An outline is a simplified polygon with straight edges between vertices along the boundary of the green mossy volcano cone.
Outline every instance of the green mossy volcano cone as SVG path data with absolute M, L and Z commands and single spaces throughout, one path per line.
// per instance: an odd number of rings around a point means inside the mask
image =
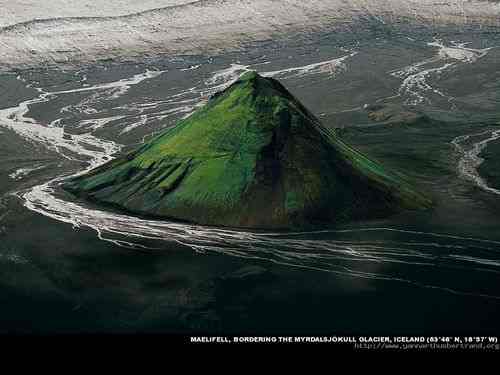
M 276 80 L 262 77 L 250 71 L 225 90 L 212 97 L 206 106 L 132 153 L 122 156 L 83 175 L 74 178 L 63 184 L 66 190 L 94 201 L 114 205 L 135 213 L 211 225 L 236 227 L 297 229 L 331 225 L 340 222 L 386 216 L 403 208 L 426 208 L 431 202 L 413 189 L 401 179 L 342 142 L 334 132 L 323 127 L 317 118 L 313 115 Z

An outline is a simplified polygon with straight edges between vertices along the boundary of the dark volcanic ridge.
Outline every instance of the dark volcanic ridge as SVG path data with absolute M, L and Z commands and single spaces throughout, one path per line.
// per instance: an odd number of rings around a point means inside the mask
M 346 221 L 383 217 L 404 209 L 418 209 L 430 207 L 431 202 L 415 190 L 396 173 L 391 172 L 344 143 L 333 131 L 328 129 L 276 80 L 262 77 L 250 71 L 225 90 L 213 96 L 205 106 L 135 151 L 122 156 L 87 173 L 70 179 L 62 186 L 68 191 L 96 202 L 115 206 L 137 214 L 185 221 L 207 225 L 254 228 L 296 229 L 327 226 Z

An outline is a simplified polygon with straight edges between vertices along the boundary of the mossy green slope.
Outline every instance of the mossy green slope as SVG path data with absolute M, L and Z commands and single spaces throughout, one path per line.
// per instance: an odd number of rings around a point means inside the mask
M 425 208 L 431 203 L 401 179 L 342 142 L 333 132 L 323 127 L 315 117 L 276 80 L 262 77 L 250 71 L 228 88 L 212 97 L 206 106 L 140 148 L 65 183 L 64 188 L 76 194 L 100 202 L 114 205 L 136 213 L 211 225 L 256 228 L 283 228 L 294 229 L 330 225 L 338 222 L 384 216 L 403 208 Z

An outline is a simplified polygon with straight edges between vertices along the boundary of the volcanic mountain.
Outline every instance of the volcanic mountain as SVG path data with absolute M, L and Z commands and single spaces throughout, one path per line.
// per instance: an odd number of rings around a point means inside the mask
M 297 229 L 331 225 L 340 222 L 386 216 L 403 208 L 416 209 L 429 207 L 430 201 L 412 188 L 396 174 L 392 173 L 343 142 L 334 132 L 326 127 L 276 80 L 262 77 L 254 72 L 248 72 L 229 87 L 213 96 L 205 106 L 141 147 L 87 173 L 68 180 L 62 187 L 74 194 L 98 202 L 115 206 L 137 214 L 173 219 L 207 225 L 253 228 Z

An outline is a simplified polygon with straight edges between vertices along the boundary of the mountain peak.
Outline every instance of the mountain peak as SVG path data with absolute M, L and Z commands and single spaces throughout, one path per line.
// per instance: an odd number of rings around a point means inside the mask
M 244 73 L 239 77 L 238 81 L 244 82 L 247 81 L 256 81 L 260 79 L 264 79 L 265 78 L 260 75 L 259 75 L 257 71 L 255 71 L 251 70 Z
M 255 71 L 247 71 L 238 78 L 228 89 L 229 89 L 233 86 L 236 86 L 240 85 L 248 87 L 252 92 L 255 96 L 255 94 L 267 96 L 273 96 L 277 97 L 280 96 L 285 97 L 298 103 L 298 100 L 293 97 L 290 93 L 280 82 L 273 78 L 269 77 L 265 77 L 261 75 Z M 220 92 L 223 93 L 224 91 Z
M 303 228 L 330 225 L 337 222 L 383 216 L 403 208 L 420 208 L 428 206 L 429 201 L 394 174 L 347 145 L 329 130 L 276 80 L 263 77 L 252 71 L 244 74 L 233 84 L 210 99 L 203 108 L 130 154 L 122 156 L 86 174 L 69 180 L 64 186 L 67 190 L 95 201 L 120 207 L 132 212 L 165 218 L 171 218 L 203 224 L 253 228 Z

